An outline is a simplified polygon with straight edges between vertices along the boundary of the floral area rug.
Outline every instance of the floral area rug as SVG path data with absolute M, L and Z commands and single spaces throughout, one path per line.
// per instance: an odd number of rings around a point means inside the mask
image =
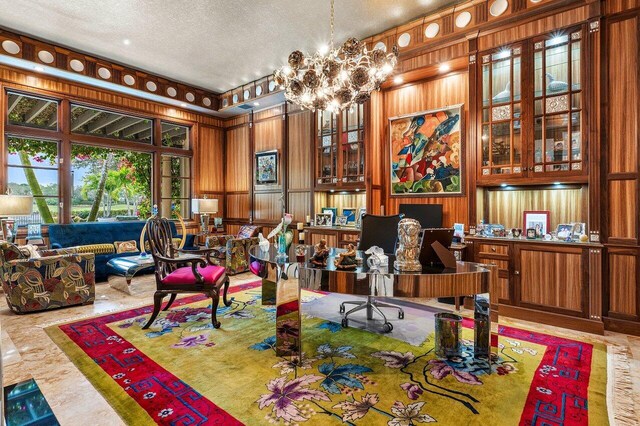
M 602 425 L 608 423 L 605 398 L 606 382 L 606 347 L 508 327 L 500 327 L 499 357 L 490 375 L 470 357 L 470 340 L 464 340 L 466 350 L 460 357 L 444 360 L 434 357 L 433 335 L 417 346 L 387 336 L 353 328 L 343 329 L 339 324 L 319 318 L 303 317 L 303 359 L 294 361 L 275 356 L 275 308 L 261 305 L 261 289 L 257 283 L 232 288 L 234 299 L 232 306 L 218 309 L 223 328 L 211 329 L 209 301 L 200 296 L 178 299 L 170 311 L 164 312 L 149 330 L 140 329 L 151 313 L 151 307 L 134 309 L 47 328 L 47 332 L 128 424 L 202 425 L 207 424 L 234 425 L 286 424 L 333 425 L 343 424 L 405 426 L 425 423 L 497 425 Z M 326 295 L 304 292 L 302 311 L 305 303 Z M 472 339 L 471 323 L 467 323 L 462 338 Z

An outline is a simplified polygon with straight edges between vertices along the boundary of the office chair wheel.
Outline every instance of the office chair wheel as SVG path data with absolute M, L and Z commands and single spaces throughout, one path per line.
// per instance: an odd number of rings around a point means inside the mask
M 382 331 L 385 333 L 388 333 L 392 331 L 393 330 L 393 326 L 391 323 L 387 322 L 385 323 L 384 323 L 382 327 Z
M 398 318 L 400 319 L 404 319 L 404 313 L 403 311 L 399 311 L 398 314 Z
M 347 318 L 343 318 L 341 322 L 341 324 L 343 328 L 347 328 L 348 326 L 348 320 Z

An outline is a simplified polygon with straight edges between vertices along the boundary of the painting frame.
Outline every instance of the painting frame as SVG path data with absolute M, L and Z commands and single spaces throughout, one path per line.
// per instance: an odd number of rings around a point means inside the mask
M 536 238 L 542 238 L 546 234 L 550 232 L 550 211 L 523 211 L 523 229 L 527 229 L 527 233 L 529 229 L 534 229 L 536 232 Z M 539 230 L 538 225 L 540 228 Z
M 316 212 L 314 225 L 316 226 L 323 227 L 332 227 L 333 225 L 333 214 L 331 213 L 317 213 Z
M 347 217 L 347 224 L 350 225 L 355 226 L 356 217 L 357 211 L 357 209 L 353 207 L 343 207 L 342 210 L 342 215 L 346 217 Z
M 464 125 L 464 103 L 462 103 L 388 118 L 389 157 L 388 164 L 389 193 L 391 197 L 465 197 L 465 185 L 466 173 L 464 169 L 466 151 Z M 425 123 L 430 134 L 426 136 L 418 131 Z M 407 136 L 407 132 L 413 132 L 413 139 Z
M 278 184 L 278 150 L 271 150 L 269 151 L 255 152 L 255 172 L 254 170 L 256 185 Z

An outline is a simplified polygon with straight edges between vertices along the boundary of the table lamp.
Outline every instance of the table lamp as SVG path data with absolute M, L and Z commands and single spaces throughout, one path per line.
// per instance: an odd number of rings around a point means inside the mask
M 33 210 L 33 196 L 13 195 L 8 190 L 6 194 L 0 194 L 0 217 L 26 216 L 32 214 Z M 3 218 L 1 222 L 2 224 L 1 231 L 3 231 L 4 237 L 7 241 L 14 242 L 15 236 L 10 228 L 7 224 L 7 220 Z
M 204 198 L 200 199 L 192 199 L 192 212 L 195 213 L 200 214 L 200 218 L 201 232 L 207 234 L 208 234 L 209 230 L 209 214 L 218 212 L 218 199 L 211 199 Z

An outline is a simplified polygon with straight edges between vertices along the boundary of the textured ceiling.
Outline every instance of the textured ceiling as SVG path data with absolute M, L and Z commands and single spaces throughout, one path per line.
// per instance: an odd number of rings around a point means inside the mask
M 74 0 L 70 1 L 32 0 L 0 0 L 0 26 L 99 56 L 173 79 L 218 92 L 222 92 L 271 73 L 284 62 L 291 50 L 314 51 L 329 39 L 329 0 L 106 0 Z M 340 42 L 351 36 L 364 38 L 459 1 L 442 0 L 336 0 L 336 41 Z

